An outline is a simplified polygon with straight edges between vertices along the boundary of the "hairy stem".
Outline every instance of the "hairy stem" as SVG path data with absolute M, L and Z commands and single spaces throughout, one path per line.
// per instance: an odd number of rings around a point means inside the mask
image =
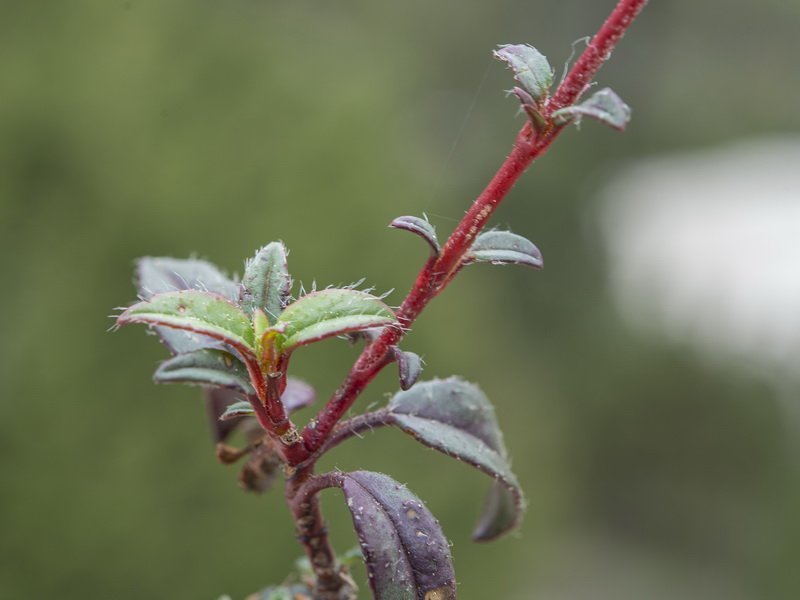
M 621 0 L 567 75 L 548 104 L 546 117 L 556 110 L 572 105 L 578 98 L 594 77 L 601 66 L 611 55 L 614 48 L 648 0 Z
M 402 338 L 406 330 L 430 301 L 443 290 L 461 266 L 465 254 L 491 216 L 521 175 L 533 161 L 544 153 L 565 127 L 552 124 L 549 120 L 538 136 L 528 120 L 520 132 L 512 151 L 446 242 L 438 258 L 427 261 L 397 313 L 399 326 L 387 326 L 374 342 L 365 347 L 349 374 L 330 400 L 311 423 L 304 430 L 302 436 L 309 452 L 313 454 L 331 433 L 338 422 L 368 384 L 386 363 L 385 359 L 390 348 Z M 567 75 L 548 104 L 546 118 L 554 111 L 569 105 L 575 101 L 611 52 L 647 0 L 621 0 L 608 19 Z
M 648 0 L 621 0 L 548 102 L 544 112 L 545 124 L 536 131 L 528 120 L 518 135 L 512 151 L 448 239 L 437 257 L 431 257 L 425 264 L 397 313 L 397 323 L 384 328 L 376 339 L 366 345 L 345 379 L 329 401 L 304 429 L 302 435 L 305 454 L 297 452 L 297 461 L 289 459 L 290 468 L 297 467 L 296 475 L 287 481 L 287 499 L 297 524 L 298 538 L 305 548 L 318 580 L 315 596 L 318 600 L 338 599 L 348 583 L 338 569 L 319 508 L 317 492 L 324 488 L 341 486 L 341 478 L 335 473 L 314 477 L 313 472 L 314 463 L 321 454 L 342 441 L 364 430 L 383 424 L 381 410 L 358 417 L 336 426 L 369 383 L 388 362 L 389 352 L 401 339 L 425 306 L 445 288 L 463 265 L 464 257 L 491 216 L 525 170 L 548 149 L 564 128 L 553 123 L 549 117 L 554 111 L 572 104 L 578 99 L 644 5 Z
M 318 492 L 325 488 L 341 487 L 341 476 L 334 472 L 315 477 L 310 469 L 298 473 L 294 478 L 287 480 L 286 491 L 287 500 L 296 524 L 296 537 L 304 548 L 316 578 L 314 594 L 315 600 L 338 600 L 349 597 L 352 591 L 348 573 L 337 565 L 335 554 L 330 544 L 327 532 L 327 526 L 321 514 Z

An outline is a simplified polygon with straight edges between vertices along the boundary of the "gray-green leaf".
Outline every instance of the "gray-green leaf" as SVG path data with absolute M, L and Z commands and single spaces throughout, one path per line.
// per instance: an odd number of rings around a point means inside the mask
M 578 122 L 582 116 L 588 116 L 606 124 L 619 131 L 623 131 L 630 120 L 631 110 L 614 91 L 609 88 L 605 88 L 596 92 L 585 101 L 580 104 L 567 107 L 554 112 L 552 116 L 554 122 L 559 125 L 571 122 Z
M 465 263 L 480 262 L 498 264 L 519 264 L 539 269 L 543 268 L 543 261 L 541 253 L 535 245 L 525 238 L 507 231 L 488 231 L 479 235 L 466 257 Z
M 534 47 L 527 45 L 504 45 L 494 52 L 494 56 L 506 62 L 514 73 L 514 77 L 524 90 L 528 92 L 536 102 L 540 103 L 547 95 L 549 89 L 553 82 L 554 72 L 546 58 Z
M 203 349 L 178 355 L 161 363 L 153 376 L 154 380 L 158 383 L 171 383 L 175 382 L 192 383 L 232 389 L 247 394 L 255 394 L 245 365 L 237 358 L 225 351 L 212 349 Z
M 195 259 L 179 259 L 168 257 L 144 257 L 136 261 L 136 278 L 140 299 L 147 300 L 157 293 L 192 289 L 219 294 L 231 300 L 238 296 L 238 284 L 229 278 L 213 264 L 206 261 Z M 179 354 L 218 344 L 211 339 L 191 332 L 163 327 L 154 327 L 156 333 L 172 354 Z
M 427 220 L 413 216 L 403 216 L 396 219 L 389 225 L 394 228 L 406 230 L 416 234 L 423 238 L 429 245 L 434 256 L 438 256 L 440 252 L 440 248 L 434 228 Z
M 490 402 L 477 386 L 455 378 L 418 383 L 408 391 L 398 392 L 387 405 L 391 415 L 386 424 L 394 424 L 423 444 L 467 463 L 493 477 L 495 481 L 473 537 L 477 541 L 488 541 L 506 533 L 518 525 L 524 510 L 524 503 L 521 489 L 508 463 L 505 446 Z

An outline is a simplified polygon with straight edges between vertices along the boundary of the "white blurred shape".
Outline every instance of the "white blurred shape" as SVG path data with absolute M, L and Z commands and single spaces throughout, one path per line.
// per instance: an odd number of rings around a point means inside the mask
M 612 293 L 625 318 L 637 327 L 664 334 L 679 342 L 687 342 L 713 355 L 737 359 L 780 380 L 800 380 L 800 164 L 800 138 L 774 138 L 748 141 L 735 146 L 640 161 L 624 168 L 601 193 L 601 221 L 603 237 L 609 253 Z

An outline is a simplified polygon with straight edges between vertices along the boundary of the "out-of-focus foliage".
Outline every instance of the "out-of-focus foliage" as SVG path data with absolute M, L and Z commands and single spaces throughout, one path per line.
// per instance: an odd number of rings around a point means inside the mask
M 506 154 L 523 119 L 501 91 L 514 85 L 490 51 L 501 43 L 532 43 L 557 66 L 568 57 L 570 41 L 594 32 L 614 2 L 592 0 L 388 2 L 209 0 L 27 2 L 5 1 L 0 22 L 0 259 L 3 281 L 0 350 L 0 598 L 28 598 L 240 598 L 266 584 L 280 584 L 299 552 L 280 492 L 258 497 L 240 492 L 233 472 L 216 463 L 198 390 L 152 385 L 149 374 L 166 351 L 136 329 L 109 334 L 111 308 L 133 301 L 132 260 L 143 255 L 202 256 L 241 274 L 240 258 L 273 239 L 286 242 L 292 275 L 306 285 L 348 284 L 363 277 L 397 305 L 428 252 L 423 243 L 386 227 L 396 216 L 428 214 L 442 240 Z M 593 186 L 622 159 L 726 142 L 754 134 L 798 129 L 795 36 L 800 16 L 792 1 L 651 2 L 600 74 L 600 85 L 611 85 L 633 109 L 633 121 L 622 136 L 590 121 L 566 134 L 513 192 L 493 223 L 531 239 L 547 259 L 544 272 L 476 266 L 464 272 L 416 323 L 403 348 L 424 355 L 426 378 L 462 373 L 490 395 L 529 506 L 521 534 L 490 547 L 471 545 L 469 534 L 485 479 L 388 431 L 347 443 L 329 457 L 329 466 L 389 472 L 424 498 L 452 541 L 460 598 L 624 598 L 789 599 L 800 593 L 795 567 L 800 556 L 800 480 L 796 455 L 797 423 L 780 411 L 773 389 L 739 372 L 709 369 L 667 340 L 639 338 L 625 329 L 606 296 L 604 262 L 586 218 Z M 297 356 L 292 368 L 325 395 L 337 385 L 357 350 L 332 339 Z M 349 548 L 355 541 L 339 496 L 324 496 L 336 547 Z M 381 402 L 396 389 L 396 373 L 386 371 L 359 405 Z

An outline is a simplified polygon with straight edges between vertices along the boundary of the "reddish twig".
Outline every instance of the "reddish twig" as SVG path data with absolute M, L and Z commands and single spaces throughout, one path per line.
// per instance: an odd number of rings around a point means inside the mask
M 427 304 L 443 290 L 461 266 L 465 254 L 490 217 L 521 175 L 533 161 L 544 153 L 564 128 L 549 121 L 550 114 L 575 102 L 610 54 L 647 0 L 621 0 L 548 102 L 546 114 L 547 124 L 537 136 L 529 120 L 519 134 L 511 153 L 461 221 L 445 244 L 438 258 L 429 260 L 418 275 L 414 285 L 402 304 L 397 314 L 399 326 L 387 326 L 375 341 L 365 347 L 343 383 L 317 416 L 304 430 L 302 436 L 309 453 L 314 453 L 323 443 L 366 386 L 387 363 L 385 359 L 391 346 L 399 342 L 407 329 Z

